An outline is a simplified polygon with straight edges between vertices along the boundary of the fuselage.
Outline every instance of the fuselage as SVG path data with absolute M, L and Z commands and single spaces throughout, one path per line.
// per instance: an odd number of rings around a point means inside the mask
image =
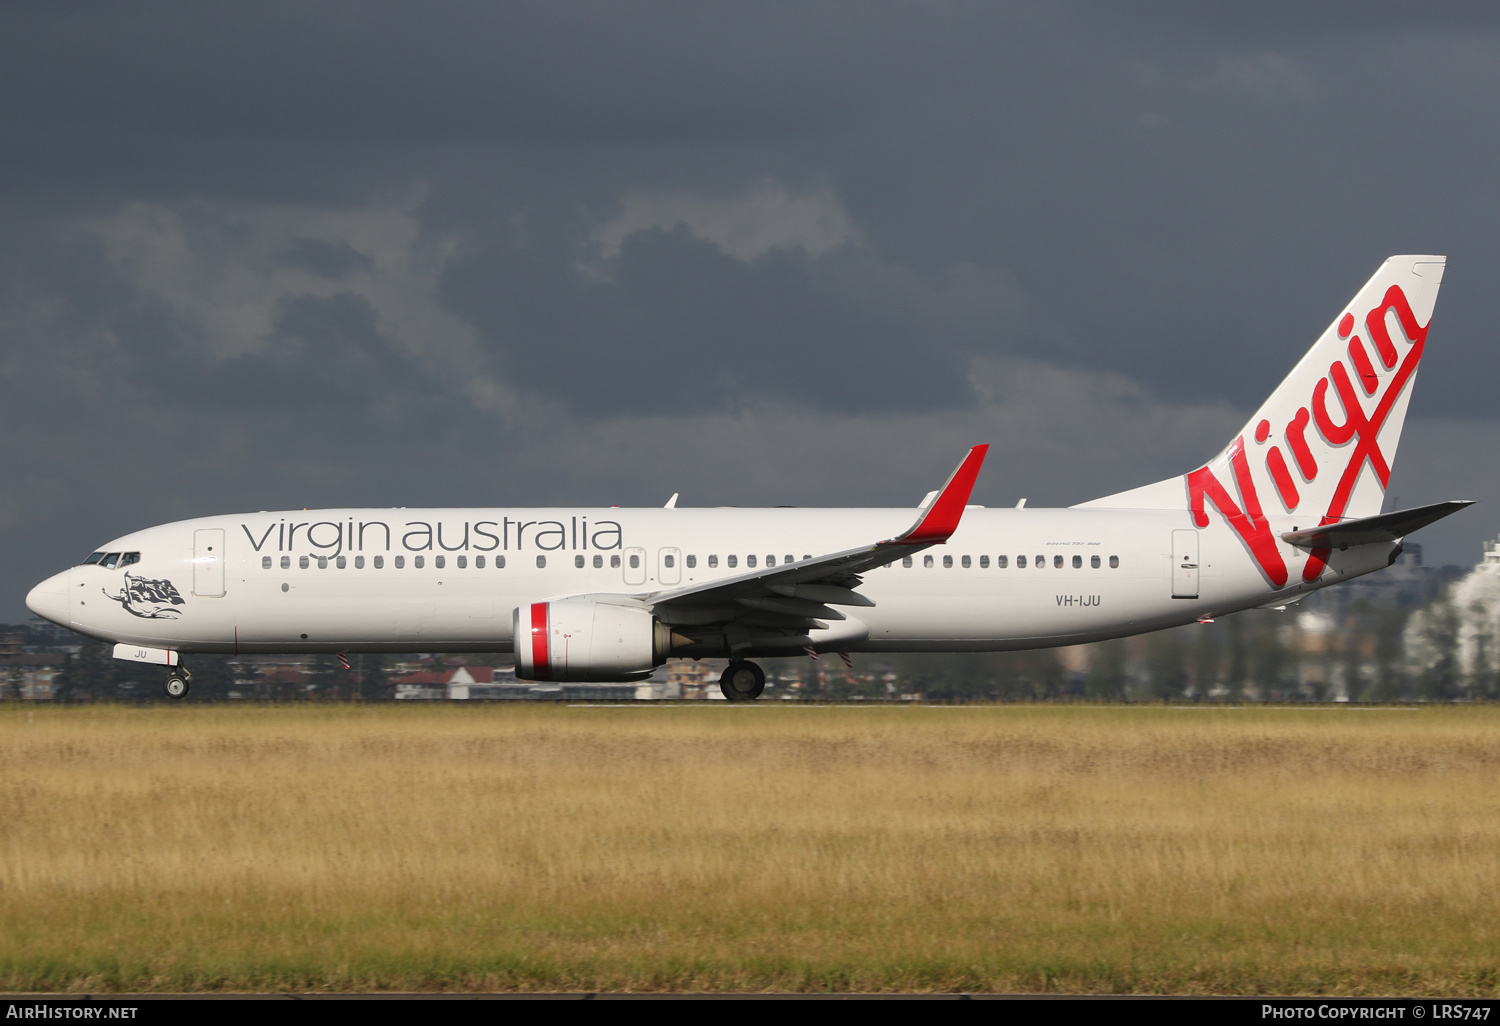
M 27 605 L 48 618 L 99 640 L 186 653 L 509 651 L 513 645 L 513 611 L 530 603 L 563 596 L 622 595 L 645 600 L 664 591 L 841 550 L 900 533 L 912 521 L 911 509 L 609 509 L 343 509 L 231 515 L 171 523 L 119 537 L 32 591 Z M 1269 582 L 1238 536 L 1220 521 L 1198 528 L 1187 511 L 1138 509 L 970 509 L 948 542 L 867 572 L 859 590 L 874 606 L 850 609 L 848 621 L 831 625 L 819 647 L 853 652 L 993 651 L 1075 644 L 1160 629 L 1246 608 L 1294 600 L 1305 592 L 1386 566 L 1400 548 L 1395 543 L 1332 553 L 1327 570 L 1311 583 L 1296 575 L 1281 589 Z M 1269 518 L 1276 534 L 1305 525 L 1294 515 Z M 1286 545 L 1289 565 L 1308 554 Z M 746 654 L 786 654 L 762 646 Z

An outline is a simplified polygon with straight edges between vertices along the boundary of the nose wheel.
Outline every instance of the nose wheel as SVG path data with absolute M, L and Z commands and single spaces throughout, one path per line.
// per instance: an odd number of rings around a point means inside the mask
M 163 685 L 163 690 L 168 697 L 175 700 L 180 700 L 187 696 L 190 689 L 189 684 L 191 674 L 183 668 L 179 667 L 165 678 Z
M 730 663 L 722 675 L 719 683 L 720 689 L 725 698 L 730 701 L 753 701 L 761 695 L 765 686 L 765 674 L 757 664 L 747 661 L 737 660 Z

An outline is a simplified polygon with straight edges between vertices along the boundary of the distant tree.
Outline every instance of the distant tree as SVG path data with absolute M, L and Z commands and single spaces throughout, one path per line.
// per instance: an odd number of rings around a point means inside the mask
M 1237 702 L 1244 700 L 1248 673 L 1247 633 L 1250 623 L 1245 616 L 1237 614 L 1224 618 L 1224 643 L 1226 651 L 1225 682 L 1228 700 Z
M 235 674 L 230 662 L 230 657 L 223 655 L 194 655 L 186 661 L 191 674 L 191 691 L 193 698 L 206 701 L 227 701 L 235 685 Z
M 1259 617 L 1257 636 L 1250 647 L 1247 661 L 1249 686 L 1260 701 L 1273 701 L 1281 698 L 1287 686 L 1289 672 L 1292 662 L 1287 644 L 1290 625 L 1285 623 L 1286 613 L 1273 611 L 1262 611 Z M 1253 615 L 1248 612 L 1242 615 Z
M 1220 685 L 1223 657 L 1222 630 L 1217 623 L 1191 625 L 1178 629 L 1188 633 L 1183 640 L 1188 665 L 1187 686 L 1191 688 L 1196 701 L 1206 701 L 1211 697 L 1210 693 Z
M 355 678 L 354 689 L 354 696 L 360 701 L 368 702 L 385 700 L 393 697 L 391 685 L 389 681 L 388 657 L 377 654 L 361 654 L 351 658 L 352 674 Z
M 74 657 L 70 652 L 64 656 L 61 667 L 53 679 L 52 700 L 56 702 L 67 702 L 73 699 L 72 685 Z
M 305 698 L 317 700 L 336 700 L 347 695 L 350 689 L 352 671 L 346 670 L 335 656 L 327 654 L 320 654 L 315 656 L 306 676 Z
M 1424 610 L 1425 618 L 1422 633 L 1431 655 L 1427 665 L 1417 677 L 1417 696 L 1428 700 L 1451 701 L 1462 693 L 1462 676 L 1459 660 L 1458 641 L 1460 621 L 1459 612 L 1445 595 L 1433 602 Z
M 20 702 L 23 698 L 24 668 L 19 662 L 14 662 L 9 666 L 6 678 L 8 696 L 11 700 Z
M 82 643 L 77 654 L 71 660 L 67 671 L 70 676 L 66 690 L 70 701 L 100 701 L 115 698 L 115 663 L 106 644 L 92 639 L 86 639 Z
M 1373 611 L 1371 624 L 1373 657 L 1371 677 L 1361 697 L 1370 701 L 1394 701 L 1413 698 L 1413 692 L 1403 666 L 1406 629 L 1411 611 L 1392 604 Z
M 1091 699 L 1106 701 L 1124 701 L 1128 696 L 1128 678 L 1127 674 L 1128 644 L 1125 639 L 1116 639 L 1091 646 L 1090 663 L 1085 685 L 1085 696 Z
M 1147 676 L 1136 697 L 1158 701 L 1173 701 L 1183 697 L 1187 679 L 1185 654 L 1181 636 L 1177 631 L 1160 631 L 1148 636 L 1146 666 Z

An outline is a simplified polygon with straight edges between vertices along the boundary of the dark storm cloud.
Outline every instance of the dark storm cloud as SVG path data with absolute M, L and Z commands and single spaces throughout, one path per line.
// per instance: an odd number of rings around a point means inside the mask
M 1487 282 L 1499 274 L 1500 33 L 1489 5 L 1341 4 L 380 4 L 7 4 L 0 13 L 0 426 L 13 443 L 0 460 L 0 561 L 16 612 L 25 583 L 102 538 L 146 523 L 242 506 L 661 500 L 673 490 L 702 502 L 913 502 L 971 441 L 998 443 L 981 488 L 986 501 L 1072 502 L 1179 471 L 1218 448 L 1387 254 L 1426 250 L 1452 258 L 1396 476 L 1402 496 L 1418 502 L 1469 492 L 1452 452 L 1493 460 L 1500 353 L 1491 343 Z M 1453 518 L 1447 560 L 1500 524 L 1500 509 Z

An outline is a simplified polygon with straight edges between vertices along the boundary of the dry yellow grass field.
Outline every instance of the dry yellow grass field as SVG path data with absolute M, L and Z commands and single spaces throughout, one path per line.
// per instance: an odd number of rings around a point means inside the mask
M 1328 709 L 1052 707 L 846 708 L 708 704 L 611 708 L 416 702 L 406 706 L 0 708 L 0 990 L 882 990 L 1495 995 L 1500 989 L 1500 709 Z

